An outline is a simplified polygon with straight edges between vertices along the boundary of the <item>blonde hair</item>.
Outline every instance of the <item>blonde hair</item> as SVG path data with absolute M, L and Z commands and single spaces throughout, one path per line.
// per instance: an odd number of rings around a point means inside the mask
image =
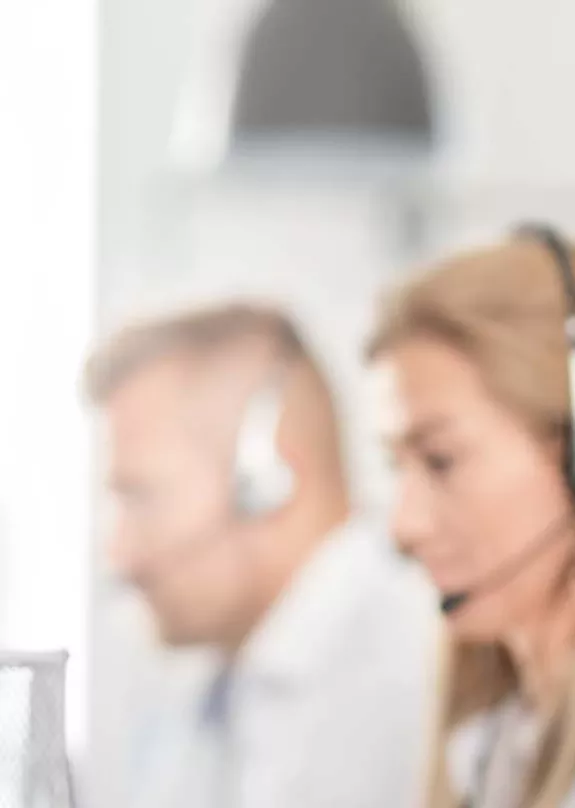
M 462 351 L 475 363 L 491 393 L 514 412 L 538 435 L 559 434 L 563 437 L 571 422 L 565 329 L 566 302 L 560 274 L 549 248 L 535 240 L 521 239 L 497 247 L 458 256 L 407 283 L 385 304 L 367 352 L 370 360 L 377 360 L 403 341 L 416 337 L 427 337 L 443 341 Z M 444 754 L 447 736 L 451 729 L 471 714 L 494 705 L 517 685 L 510 658 L 497 646 L 460 645 L 449 650 L 449 660 L 443 685 L 441 714 L 435 742 L 438 755 L 432 766 L 429 805 L 438 808 L 453 804 L 446 782 Z M 532 783 L 534 797 L 527 805 L 559 805 L 560 789 L 550 792 L 548 786 L 558 781 L 553 755 L 548 755 L 544 762 L 541 757 L 535 766 L 536 776 Z M 575 728 L 573 724 L 556 736 L 558 750 L 565 747 L 564 739 L 573 735 Z M 567 761 L 567 769 L 575 775 L 575 759 Z M 539 802 L 541 794 L 548 794 L 549 801 Z M 574 266 L 575 252 L 571 251 Z
M 239 303 L 201 310 L 193 310 L 134 323 L 118 331 L 100 345 L 89 358 L 85 366 L 84 385 L 88 399 L 95 404 L 103 404 L 126 379 L 145 365 L 158 359 L 180 356 L 213 356 L 242 342 L 248 342 L 253 339 L 261 340 L 270 345 L 273 354 L 285 361 L 304 360 L 311 365 L 313 361 L 293 322 L 280 311 L 269 307 Z
M 368 355 L 373 359 L 384 353 L 396 343 L 409 337 L 425 335 L 444 340 L 466 353 L 478 366 L 486 384 L 495 396 L 513 410 L 539 433 L 565 426 L 569 418 L 567 351 L 564 327 L 566 304 L 558 269 L 548 248 L 534 241 L 520 240 L 498 247 L 459 256 L 407 284 L 386 306 L 378 328 L 368 348 Z

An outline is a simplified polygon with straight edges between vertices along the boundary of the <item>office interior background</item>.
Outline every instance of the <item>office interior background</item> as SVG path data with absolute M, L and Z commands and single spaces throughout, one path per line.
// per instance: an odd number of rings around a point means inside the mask
M 95 240 L 87 243 L 83 263 L 56 246 L 54 232 L 41 224 L 45 211 L 64 194 L 56 182 L 35 208 L 42 245 L 56 257 L 46 265 L 22 262 L 5 280 L 7 293 L 0 297 L 5 394 L 0 460 L 3 484 L 0 499 L 0 644 L 6 648 L 69 649 L 68 724 L 70 755 L 87 804 L 99 808 L 121 806 L 129 762 L 125 739 L 139 706 L 139 693 L 157 663 L 134 611 L 119 606 L 100 552 L 105 507 L 98 477 L 101 463 L 78 399 L 77 381 L 81 358 L 91 338 L 133 314 L 245 296 L 276 300 L 298 316 L 332 379 L 347 424 L 350 473 L 357 501 L 384 514 L 392 485 L 379 461 L 367 374 L 359 357 L 379 295 L 386 285 L 448 249 L 499 235 L 521 218 L 550 220 L 575 235 L 575 108 L 570 101 L 575 70 L 575 6 L 564 0 L 237 0 L 100 0 L 97 88 L 84 88 L 83 101 L 98 108 Z M 38 123 L 70 111 L 45 99 L 37 108 Z M 62 150 L 53 170 L 62 171 L 67 157 Z M 94 19 L 82 34 L 94 36 Z

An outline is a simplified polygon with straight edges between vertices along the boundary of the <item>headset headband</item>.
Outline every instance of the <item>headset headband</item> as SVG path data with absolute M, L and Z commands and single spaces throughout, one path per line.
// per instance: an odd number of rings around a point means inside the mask
M 553 257 L 554 264 L 559 271 L 565 296 L 566 310 L 564 326 L 568 352 L 567 363 L 569 406 L 570 417 L 567 426 L 567 448 L 566 469 L 571 489 L 575 492 L 575 282 L 574 271 L 569 244 L 554 228 L 546 225 L 533 224 L 528 223 L 520 225 L 514 232 L 520 238 L 532 239 L 543 245 Z
M 558 231 L 549 226 L 532 224 L 525 224 L 518 227 L 516 231 L 518 238 L 531 238 L 543 244 L 553 256 L 556 265 L 560 272 L 568 307 L 568 317 L 575 317 L 575 281 L 570 248 L 567 242 Z

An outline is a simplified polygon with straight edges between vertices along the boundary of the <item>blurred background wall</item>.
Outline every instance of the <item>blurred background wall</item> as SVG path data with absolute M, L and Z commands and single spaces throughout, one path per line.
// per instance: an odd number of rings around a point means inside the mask
M 569 99 L 575 73 L 575 5 L 566 0 L 316 0 L 101 0 L 98 322 L 105 330 L 130 312 L 203 302 L 223 296 L 257 295 L 277 300 L 295 312 L 325 363 L 338 393 L 344 424 L 356 424 L 347 441 L 356 499 L 372 507 L 384 506 L 389 484 L 378 463 L 359 354 L 380 289 L 413 265 L 467 241 L 496 235 L 521 217 L 551 219 L 575 234 L 575 109 Z M 138 684 L 151 665 L 146 644 L 138 639 L 137 621 L 120 622 L 95 545 L 90 636 L 93 664 L 90 694 L 88 793 L 97 808 L 121 805 L 127 765 L 123 736 L 138 708 Z
M 3 221 L 0 242 L 0 364 L 2 369 L 0 440 L 0 649 L 22 651 L 68 648 L 71 654 L 68 683 L 68 734 L 74 762 L 84 756 L 87 740 L 88 619 L 90 578 L 88 551 L 92 537 L 90 491 L 91 462 L 88 432 L 78 395 L 78 369 L 92 334 L 94 305 L 92 180 L 94 172 L 94 23 L 89 2 L 58 0 L 49 4 L 27 1 L 0 7 L 0 89 L 2 128 L 0 155 L 0 215 Z M 2 792 L 6 794 L 6 765 L 22 740 L 23 726 L 6 721 L 21 706 L 7 699 L 6 676 L 2 676 Z

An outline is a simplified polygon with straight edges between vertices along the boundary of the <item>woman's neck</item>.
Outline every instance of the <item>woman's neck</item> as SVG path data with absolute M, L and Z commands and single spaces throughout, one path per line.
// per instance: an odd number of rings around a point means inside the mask
M 538 710 L 545 712 L 552 707 L 558 691 L 561 687 L 568 669 L 570 657 L 575 638 L 575 586 L 570 586 L 543 615 L 510 633 L 504 640 L 504 644 L 510 655 L 518 674 L 520 692 L 524 698 Z

